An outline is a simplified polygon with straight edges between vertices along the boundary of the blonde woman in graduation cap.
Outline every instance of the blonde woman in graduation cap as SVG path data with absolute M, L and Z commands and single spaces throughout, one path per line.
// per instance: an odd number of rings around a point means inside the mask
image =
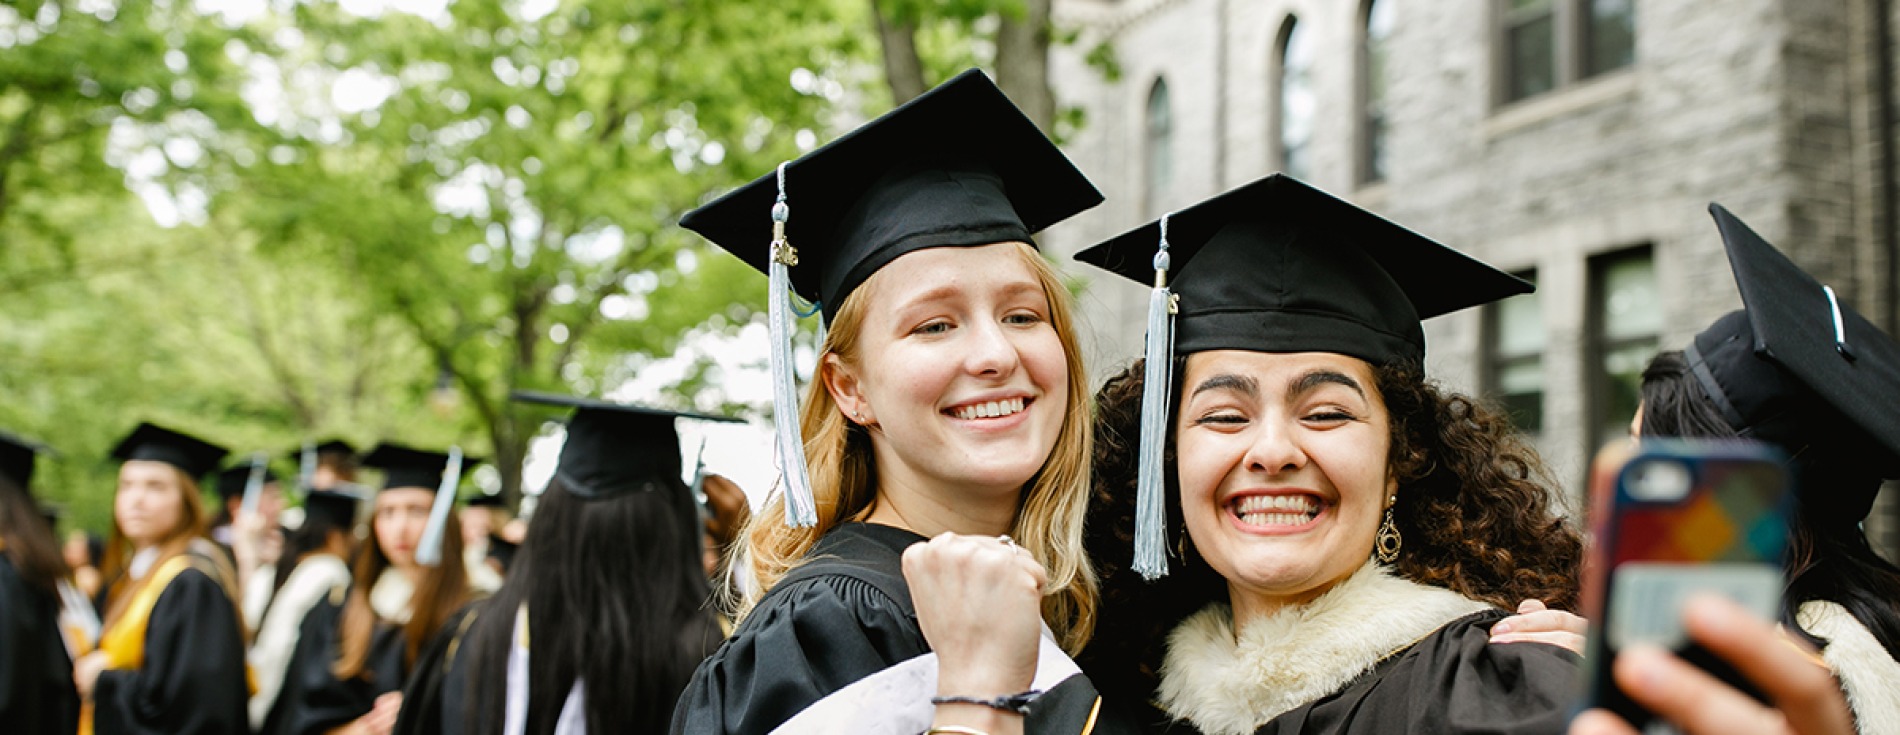
M 900 561 L 904 550 L 931 537 L 954 533 L 995 576 L 975 579 L 958 594 L 974 608 L 1028 611 L 1016 626 L 993 628 L 991 638 L 1035 651 L 1042 619 L 1062 646 L 1074 651 L 1087 640 L 1095 611 L 1094 581 L 1080 542 L 1087 487 L 1089 438 L 1086 386 L 1068 294 L 1032 242 L 1033 233 L 1102 201 L 1096 189 L 980 72 L 970 71 L 823 147 L 685 216 L 682 223 L 770 275 L 781 487 L 744 532 L 736 560 L 758 583 L 738 607 L 743 617 L 729 642 L 699 667 L 671 722 L 673 733 L 733 735 L 767 733 L 816 701 L 871 674 L 930 652 L 934 642 L 917 623 Z M 1015 709 L 1031 678 L 1020 671 L 1009 683 L 941 681 L 938 693 L 954 700 L 937 708 L 938 724 L 1025 723 Z M 814 305 L 827 329 L 802 413 L 793 391 L 788 338 L 792 293 Z M 1030 720 L 1085 719 L 1096 697 L 1074 687 L 1043 695 Z
M 1103 695 L 1139 713 L 1154 701 L 1162 711 L 1149 720 L 1208 733 L 1559 732 L 1568 720 L 1579 656 L 1544 643 L 1492 644 L 1488 629 L 1521 599 L 1542 599 L 1560 608 L 1574 603 L 1580 536 L 1556 513 L 1558 500 L 1534 454 L 1499 413 L 1426 380 L 1423 320 L 1530 290 L 1528 284 L 1288 177 L 1273 174 L 1082 252 L 1076 258 L 1157 288 L 1148 360 L 1109 382 L 1100 395 L 1098 501 L 1091 513 L 1091 551 L 1105 572 L 1100 645 L 1081 658 Z
M 245 662 L 245 641 L 236 600 L 235 574 L 221 553 L 204 535 L 206 517 L 198 483 L 228 451 L 190 435 L 143 423 L 113 451 L 122 462 L 113 507 L 114 528 L 105 555 L 104 625 L 98 649 L 75 662 L 74 678 L 83 699 L 80 733 L 232 733 L 248 731 L 245 707 L 249 692 Z

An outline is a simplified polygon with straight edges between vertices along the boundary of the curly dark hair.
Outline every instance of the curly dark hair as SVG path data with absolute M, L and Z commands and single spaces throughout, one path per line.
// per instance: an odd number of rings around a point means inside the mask
M 1510 609 L 1523 599 L 1539 599 L 1554 608 L 1573 610 L 1577 603 L 1582 538 L 1572 523 L 1558 512 L 1558 496 L 1539 457 L 1499 410 L 1476 399 L 1444 390 L 1426 379 L 1416 364 L 1375 367 L 1377 386 L 1389 411 L 1392 436 L 1389 465 L 1401 481 L 1393 518 L 1405 542 L 1394 568 L 1400 576 Z M 1101 580 L 1101 604 L 1096 637 L 1077 659 L 1106 699 L 1147 703 L 1153 695 L 1168 632 L 1185 617 L 1228 594 L 1225 581 L 1184 540 L 1172 433 L 1166 450 L 1168 545 L 1175 552 L 1170 575 L 1150 583 L 1131 570 L 1143 364 L 1139 361 L 1106 381 L 1096 397 L 1094 475 L 1086 543 Z M 1175 358 L 1176 381 L 1185 373 L 1185 359 Z

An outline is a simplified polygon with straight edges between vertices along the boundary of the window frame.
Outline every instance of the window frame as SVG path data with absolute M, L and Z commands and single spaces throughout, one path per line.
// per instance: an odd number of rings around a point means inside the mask
M 1514 61 L 1511 51 L 1511 31 L 1526 18 L 1541 17 L 1543 13 L 1512 7 L 1514 0 L 1491 0 L 1490 11 L 1492 73 L 1492 100 L 1494 109 L 1520 104 L 1558 94 L 1580 83 L 1614 74 L 1634 67 L 1640 60 L 1636 55 L 1637 36 L 1640 32 L 1635 15 L 1638 3 L 1630 2 L 1631 24 L 1631 56 L 1629 64 L 1595 71 L 1590 70 L 1591 15 L 1589 6 L 1597 0 L 1540 0 L 1547 6 L 1552 28 L 1552 81 L 1548 90 L 1519 97 L 1513 97 Z
M 1520 432 L 1533 437 L 1543 437 L 1545 425 L 1544 418 L 1548 413 L 1546 405 L 1539 405 L 1537 427 L 1533 429 L 1524 427 L 1515 416 L 1509 416 L 1500 380 L 1508 368 L 1531 363 L 1537 364 L 1543 376 L 1540 403 L 1547 403 L 1551 392 L 1548 380 L 1547 360 L 1550 350 L 1550 333 L 1542 319 L 1544 305 L 1539 295 L 1534 291 L 1486 305 L 1482 316 L 1479 384 L 1487 397 L 1494 400 Z M 1525 297 L 1538 298 L 1537 307 L 1544 340 L 1543 350 L 1516 354 L 1504 354 L 1499 344 L 1503 334 L 1501 321 L 1504 301 Z M 1510 274 L 1535 285 L 1537 281 L 1537 269 L 1532 267 L 1514 271 Z
M 1661 346 L 1661 331 L 1641 336 L 1609 337 L 1605 321 L 1607 272 L 1617 263 L 1640 258 L 1648 260 L 1658 298 L 1663 292 L 1654 246 L 1648 242 L 1609 250 L 1592 255 L 1586 263 L 1587 283 L 1587 310 L 1585 316 L 1585 342 L 1584 357 L 1587 370 L 1585 383 L 1586 419 L 1585 441 L 1587 453 L 1593 453 L 1601 442 L 1597 430 L 1607 427 L 1607 402 L 1612 391 L 1611 376 L 1605 365 L 1606 356 L 1618 350 L 1646 343 L 1652 345 L 1652 352 Z M 1659 324 L 1666 324 L 1665 314 Z

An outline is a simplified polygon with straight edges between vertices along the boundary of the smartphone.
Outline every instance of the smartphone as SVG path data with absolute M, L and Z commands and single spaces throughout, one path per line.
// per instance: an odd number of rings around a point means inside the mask
M 1657 644 L 1761 700 L 1761 694 L 1729 666 L 1689 640 L 1682 621 L 1682 605 L 1693 592 L 1723 594 L 1766 621 L 1779 617 L 1793 496 L 1783 458 L 1775 449 L 1751 441 L 1645 440 L 1639 443 L 1619 443 L 1597 454 L 1591 481 L 1590 542 L 1584 570 L 1584 607 L 1592 627 L 1586 659 L 1586 707 L 1601 707 L 1619 715 L 1641 732 L 1671 731 L 1651 728 L 1653 717 L 1617 688 L 1611 675 L 1613 658 L 1624 647 L 1639 643 Z

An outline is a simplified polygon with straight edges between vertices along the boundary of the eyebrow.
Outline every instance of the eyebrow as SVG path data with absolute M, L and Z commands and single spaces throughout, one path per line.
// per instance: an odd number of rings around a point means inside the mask
M 1336 384 L 1351 389 L 1363 399 L 1366 397 L 1366 392 L 1357 380 L 1345 374 L 1331 369 L 1319 368 L 1307 372 L 1288 382 L 1288 395 L 1300 395 L 1328 384 Z
M 1205 392 L 1217 390 L 1228 390 L 1238 392 L 1250 397 L 1257 397 L 1259 393 L 1259 384 L 1257 380 L 1249 376 L 1230 373 L 1221 373 L 1210 377 L 1198 384 L 1191 394 L 1190 398 Z

